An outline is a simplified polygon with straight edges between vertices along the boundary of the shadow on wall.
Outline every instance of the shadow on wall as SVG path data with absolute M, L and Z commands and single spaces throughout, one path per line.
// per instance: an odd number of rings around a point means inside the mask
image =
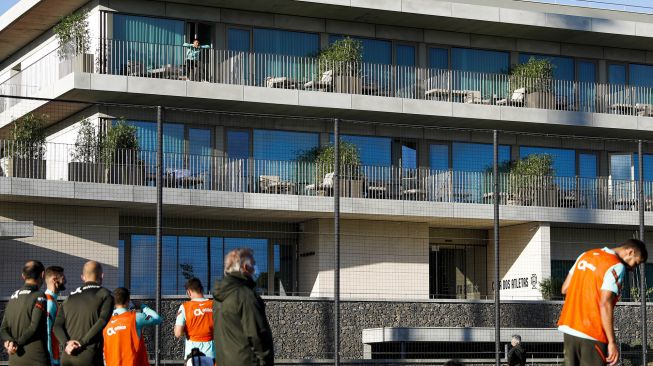
M 26 243 L 19 240 L 0 240 L 0 246 L 3 252 L 3 264 L 0 268 L 0 297 L 10 296 L 15 290 L 22 286 L 21 271 L 25 262 L 32 259 L 40 260 L 47 267 L 53 265 L 57 265 L 62 266 L 65 270 L 68 282 L 66 292 L 71 291 L 82 284 L 81 277 L 82 266 L 89 259 L 71 255 L 65 252 L 66 249 L 64 245 L 58 250 L 54 250 Z M 102 263 L 104 271 L 104 286 L 110 289 L 117 287 L 119 280 L 119 272 L 117 266 L 110 265 L 106 263 Z M 118 260 L 118 253 L 116 250 L 116 263 Z

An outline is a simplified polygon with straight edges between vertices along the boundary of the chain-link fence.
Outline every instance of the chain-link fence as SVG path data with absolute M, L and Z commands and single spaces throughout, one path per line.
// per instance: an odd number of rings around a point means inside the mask
M 65 267 L 69 289 L 79 287 L 81 266 L 89 259 L 104 264 L 104 287 L 127 286 L 138 300 L 157 305 L 165 321 L 159 328 L 159 346 L 155 348 L 153 328 L 145 331 L 151 360 L 159 356 L 162 363 L 178 363 L 183 357 L 183 342 L 172 337 L 176 313 L 185 296 L 184 283 L 193 276 L 202 280 L 206 294 L 224 276 L 224 255 L 236 247 L 252 247 L 260 274 L 256 285 L 266 301 L 278 364 L 439 364 L 454 357 L 470 364 L 494 364 L 496 354 L 504 363 L 513 334 L 521 334 L 529 364 L 563 364 L 562 335 L 555 329 L 562 304 L 561 285 L 579 254 L 591 248 L 613 246 L 628 238 L 641 238 L 640 227 L 653 218 L 653 144 L 643 141 L 608 138 L 438 127 L 423 123 L 339 120 L 337 130 L 334 119 L 224 112 L 163 106 L 160 120 L 153 106 L 2 97 L 0 120 L 0 239 L 4 254 L 0 290 L 6 297 L 21 285 L 20 269 L 28 258 Z M 653 269 L 647 263 L 644 277 L 638 269 L 627 274 L 614 318 L 624 366 L 642 364 L 642 287 L 650 300 Z M 497 340 L 495 291 L 500 288 L 500 332 Z M 157 247 L 161 245 L 161 283 L 157 289 Z M 157 220 L 158 187 L 162 193 L 160 226 Z M 157 123 L 161 123 L 162 149 L 158 147 Z

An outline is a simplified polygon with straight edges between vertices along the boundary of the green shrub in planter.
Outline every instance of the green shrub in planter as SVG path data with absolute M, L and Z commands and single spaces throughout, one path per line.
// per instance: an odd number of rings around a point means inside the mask
M 537 92 L 546 93 L 550 93 L 552 90 L 553 70 L 554 66 L 549 59 L 541 59 L 541 60 L 531 57 L 527 62 L 513 66 L 510 77 L 511 88 L 513 91 L 522 88 L 526 88 L 526 93 L 533 93 Z
M 10 139 L 4 147 L 1 155 L 0 168 L 4 175 L 8 176 L 39 179 L 45 178 L 46 165 L 44 160 L 45 152 L 45 123 L 47 119 L 48 115 L 38 115 L 30 113 L 14 121 L 10 133 Z
M 53 28 L 59 44 L 58 54 L 61 58 L 65 58 L 76 55 L 88 53 L 90 46 L 90 32 L 88 26 L 88 10 L 82 10 L 75 13 L 63 17 L 58 24 Z
M 320 76 L 326 71 L 333 70 L 335 75 L 343 75 L 355 77 L 359 77 L 361 73 L 361 69 L 363 46 L 361 41 L 347 37 L 336 41 L 319 53 L 318 57 L 320 66 L 319 71 Z

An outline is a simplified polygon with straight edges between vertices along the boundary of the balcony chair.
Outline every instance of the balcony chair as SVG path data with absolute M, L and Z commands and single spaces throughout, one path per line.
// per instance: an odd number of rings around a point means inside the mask
M 311 89 L 320 91 L 323 90 L 331 90 L 333 87 L 333 70 L 326 70 L 322 75 L 321 79 L 318 81 L 314 81 L 312 80 L 304 84 L 304 89 Z
M 277 88 L 292 89 L 296 89 L 298 82 L 291 79 L 287 77 L 265 77 L 265 86 L 269 88 Z
M 524 104 L 526 89 L 524 88 L 519 88 L 514 91 L 511 96 L 510 99 L 505 98 L 503 99 L 497 100 L 496 104 L 498 105 L 523 106 Z
M 637 112 L 637 116 L 653 117 L 653 106 L 652 104 L 642 103 L 638 103 L 635 105 Z
M 291 182 L 283 181 L 280 176 L 272 175 L 263 175 L 259 177 L 259 188 L 261 193 L 286 194 L 293 194 L 295 185 Z
M 307 195 L 314 195 L 316 194 L 322 196 L 326 196 L 331 195 L 332 190 L 333 192 L 334 176 L 335 175 L 332 171 L 331 173 L 327 173 L 324 177 L 322 182 L 317 184 L 311 184 L 306 186 L 305 189 Z

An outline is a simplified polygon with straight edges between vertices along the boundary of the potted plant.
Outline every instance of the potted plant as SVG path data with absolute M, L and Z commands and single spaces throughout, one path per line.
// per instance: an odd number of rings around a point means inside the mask
M 538 59 L 531 57 L 526 63 L 515 65 L 511 71 L 510 80 L 511 89 L 514 91 L 523 88 L 525 91 L 525 106 L 533 108 L 551 108 L 555 107 L 555 97 L 553 93 L 553 70 L 554 66 L 549 59 Z
M 361 171 L 361 166 L 360 153 L 357 147 L 353 144 L 345 141 L 340 141 L 340 165 L 341 169 L 340 180 L 340 188 L 341 196 L 347 197 L 358 198 L 363 197 L 363 175 Z M 315 179 L 317 190 L 319 194 L 331 194 L 332 187 L 325 187 L 319 188 L 328 174 L 333 173 L 333 169 L 335 161 L 335 147 L 333 143 L 327 146 L 317 147 L 309 150 L 300 155 L 298 159 L 299 161 L 315 163 Z
M 138 155 L 139 151 L 139 144 L 136 133 L 136 127 L 127 123 L 124 119 L 120 119 L 118 122 L 114 123 L 108 128 L 102 144 L 102 160 L 105 167 L 105 175 L 106 183 L 121 184 L 138 184 L 144 180 L 144 167 Z
M 2 157 L 0 160 L 0 168 L 5 176 L 38 179 L 45 179 L 46 175 L 46 163 L 44 159 L 45 151 L 45 125 L 46 115 L 37 115 L 30 113 L 14 121 L 10 134 L 11 138 L 7 145 L 2 152 Z
M 334 92 L 343 93 L 360 93 L 362 90 L 362 58 L 363 46 L 361 41 L 347 37 L 336 41 L 320 52 L 318 56 L 319 64 L 319 79 L 327 72 L 331 71 L 332 75 L 332 87 Z
M 540 281 L 539 285 L 539 289 L 542 296 L 545 300 L 562 300 L 563 298 L 561 291 L 563 280 L 556 278 L 547 278 Z
M 102 148 L 100 145 L 96 128 L 88 119 L 84 119 L 80 124 L 74 148 L 71 155 L 71 161 L 68 165 L 68 180 L 82 182 L 98 182 L 104 170 L 104 166 L 99 163 Z
M 549 199 L 553 197 L 552 191 L 555 187 L 553 180 L 554 171 L 553 166 L 553 160 L 550 154 L 532 154 L 515 162 L 510 169 L 507 185 L 510 189 L 506 204 L 521 205 L 530 205 L 545 206 Z
M 68 15 L 62 18 L 58 24 L 53 28 L 59 44 L 58 54 L 61 60 L 59 67 L 59 73 L 60 77 L 68 74 L 71 66 L 73 71 L 91 72 L 94 65 L 93 55 L 89 54 L 90 44 L 90 33 L 88 25 L 88 10 L 82 10 Z

